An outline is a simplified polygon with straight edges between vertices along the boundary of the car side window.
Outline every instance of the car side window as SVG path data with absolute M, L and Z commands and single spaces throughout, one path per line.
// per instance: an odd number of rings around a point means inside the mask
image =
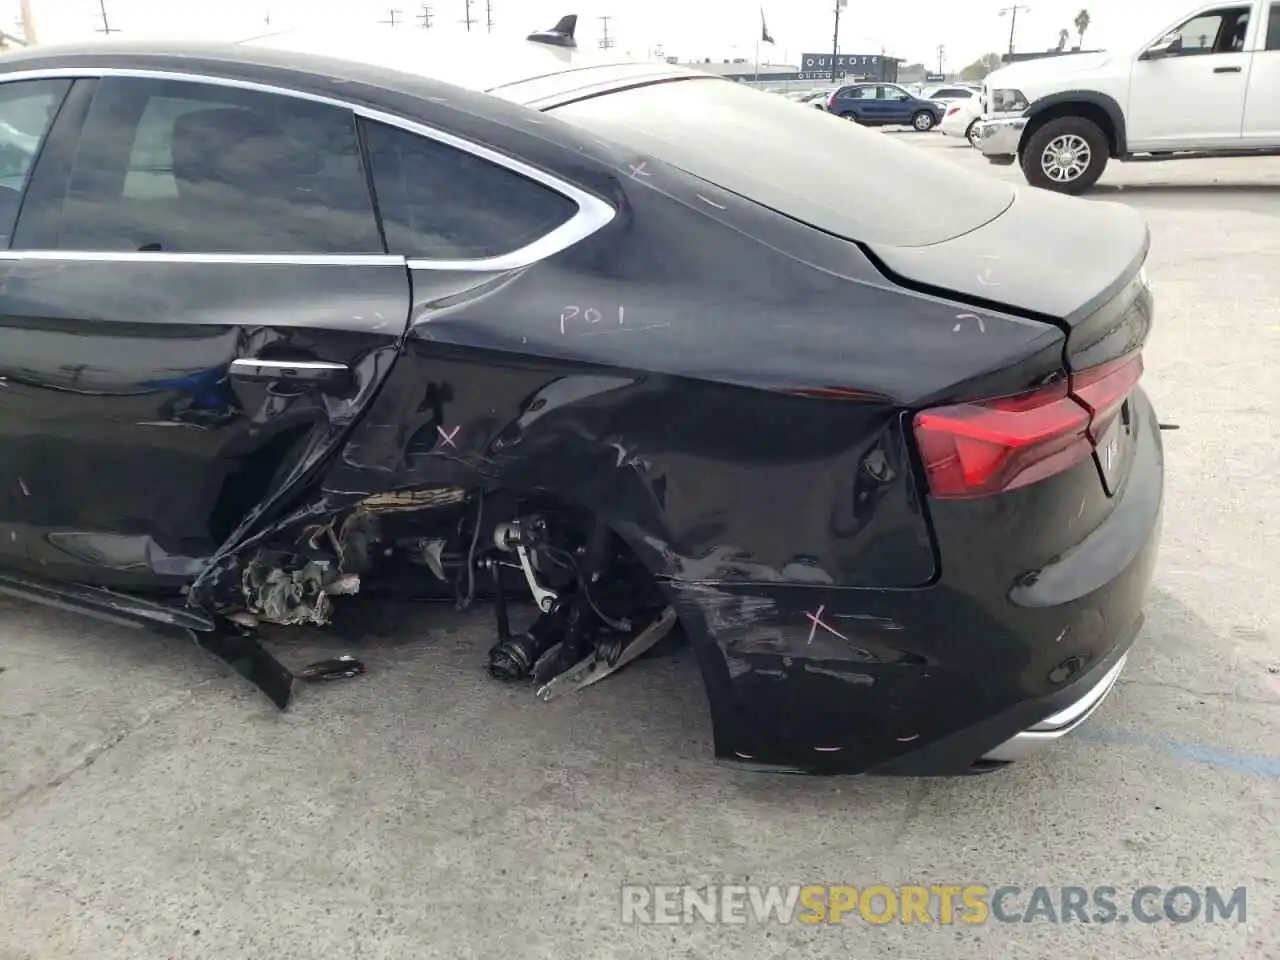
M 1171 33 L 1177 37 L 1177 46 L 1169 52 L 1171 56 L 1191 56 L 1239 52 L 1243 50 L 1248 27 L 1250 7 L 1231 7 L 1206 12 L 1196 16 Z
M 1280 51 L 1280 2 L 1271 4 L 1265 50 L 1270 51 Z
M 575 216 L 578 204 L 559 192 L 504 167 L 431 138 L 377 122 L 365 121 L 363 126 L 378 205 L 390 252 L 411 258 L 443 260 L 484 259 L 514 252 L 545 236 Z
M 0 245 L 8 247 L 23 195 L 39 150 L 57 112 L 71 85 L 71 80 L 24 80 L 0 85 Z
M 101 79 L 84 124 L 56 232 L 56 249 L 249 254 L 371 254 L 384 252 L 358 142 L 354 116 L 350 111 L 293 97 L 195 82 L 123 78 Z

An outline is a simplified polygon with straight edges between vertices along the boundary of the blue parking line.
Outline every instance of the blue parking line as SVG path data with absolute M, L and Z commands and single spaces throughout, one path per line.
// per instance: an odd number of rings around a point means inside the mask
M 1071 735 L 1087 741 L 1122 746 L 1135 746 L 1154 750 L 1184 761 L 1205 764 L 1242 773 L 1273 779 L 1280 779 L 1280 757 L 1269 757 L 1234 753 L 1199 744 L 1186 743 L 1099 727 L 1095 725 L 1084 725 Z

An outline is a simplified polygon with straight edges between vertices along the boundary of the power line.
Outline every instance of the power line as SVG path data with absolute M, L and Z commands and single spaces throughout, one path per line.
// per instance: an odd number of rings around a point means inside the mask
M 468 32 L 470 32 L 472 24 L 478 22 L 471 17 L 472 4 L 472 0 L 465 0 L 465 19 L 462 21 L 465 25 Z
M 94 31 L 106 35 L 120 31 L 110 26 L 108 15 L 106 8 L 105 0 L 99 0 L 99 6 L 102 23 L 102 27 Z
M 421 21 L 421 25 L 423 29 L 429 29 L 432 25 L 433 10 L 430 4 L 422 3 L 421 13 L 416 18 Z
M 397 8 L 392 8 L 388 10 L 388 19 L 379 21 L 379 23 L 386 24 L 394 27 L 398 24 L 397 17 L 402 11 Z
M 615 46 L 616 39 L 609 36 L 609 22 L 613 19 L 612 16 L 606 15 L 598 17 L 602 25 L 602 36 L 598 43 L 599 48 L 604 49 L 609 49 Z
M 1015 42 L 1015 33 L 1017 16 L 1019 11 L 1025 12 L 1029 12 L 1030 8 L 1029 6 L 1015 4 L 1009 7 L 1003 8 L 999 11 L 999 16 L 1011 15 L 1011 21 L 1008 50 L 1010 57 L 1014 54 Z

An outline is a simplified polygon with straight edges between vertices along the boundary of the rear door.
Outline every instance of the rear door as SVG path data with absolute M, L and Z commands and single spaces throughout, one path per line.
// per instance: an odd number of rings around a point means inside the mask
M 0 263 L 0 562 L 58 578 L 126 587 L 175 585 L 189 579 L 224 542 L 235 539 L 284 500 L 337 444 L 384 379 L 396 355 L 411 303 L 405 259 L 386 254 L 351 110 L 265 89 L 247 89 L 218 79 L 115 76 L 46 82 L 41 89 L 0 78 L 0 123 L 13 122 L 15 148 L 0 147 L 10 178 L 0 180 L 0 204 L 13 205 L 8 188 L 26 186 L 21 214 Z M 67 93 L 28 182 L 20 183 L 21 156 L 38 129 L 36 105 L 19 111 L 24 88 L 50 102 Z
M 878 124 L 884 125 L 899 122 L 897 118 L 897 104 L 891 99 L 890 88 L 881 85 L 864 87 L 864 94 L 868 99 L 868 113 L 874 120 Z
M 1265 29 L 1258 31 L 1248 83 L 1244 117 L 1242 147 L 1280 147 L 1280 0 L 1263 5 L 1266 16 Z

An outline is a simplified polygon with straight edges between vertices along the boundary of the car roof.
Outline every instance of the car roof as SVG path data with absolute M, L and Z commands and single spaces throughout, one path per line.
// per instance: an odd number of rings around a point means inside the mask
M 364 80 L 373 72 L 384 82 L 397 73 L 409 80 L 431 80 L 533 106 L 544 106 L 578 95 L 666 79 L 720 79 L 711 74 L 659 61 L 642 60 L 611 52 L 568 48 L 537 41 L 495 38 L 487 34 L 437 36 L 426 30 L 357 29 L 349 30 L 307 28 L 196 43 L 186 38 L 108 39 L 72 44 L 42 45 L 4 56 L 3 72 L 22 69 L 24 64 L 46 66 L 49 60 L 80 65 L 118 65 L 132 58 L 174 58 L 211 63 L 224 62 L 280 68 L 319 75 Z

